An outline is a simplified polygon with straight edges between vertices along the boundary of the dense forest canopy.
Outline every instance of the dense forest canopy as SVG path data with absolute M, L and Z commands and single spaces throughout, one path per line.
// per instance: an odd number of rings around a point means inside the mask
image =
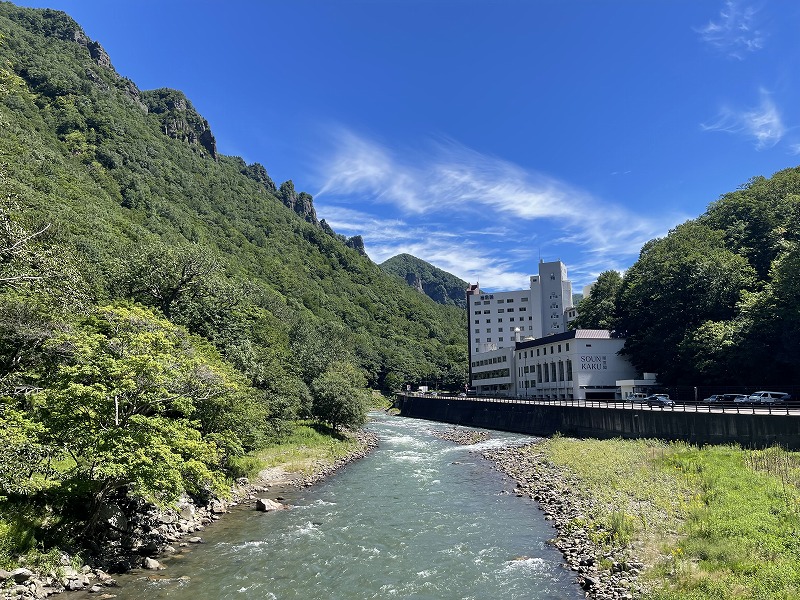
M 179 90 L 142 91 L 115 71 L 108 56 L 70 17 L 60 11 L 24 9 L 0 2 L 0 318 L 0 500 L 7 508 L 37 498 L 61 508 L 67 520 L 70 507 L 90 505 L 96 509 L 116 494 L 130 494 L 162 504 L 184 491 L 201 495 L 220 490 L 234 458 L 280 437 L 293 418 L 312 417 L 335 427 L 363 422 L 368 388 L 392 389 L 434 379 L 460 389 L 466 377 L 465 315 L 462 310 L 437 304 L 384 272 L 364 255 L 361 238 L 344 239 L 316 217 L 311 195 L 296 191 L 291 181 L 276 186 L 264 166 L 217 153 L 211 127 Z M 3 533 L 15 524 L 0 517 L 0 558 L 4 557 Z
M 699 217 L 675 227 L 666 237 L 647 242 L 635 264 L 621 277 L 615 272 L 602 273 L 591 295 L 580 303 L 578 325 L 584 327 L 609 327 L 627 335 L 625 352 L 640 372 L 656 372 L 665 384 L 775 386 L 800 384 L 800 373 L 795 364 L 800 346 L 800 298 L 798 291 L 800 257 L 800 167 L 780 171 L 770 178 L 754 177 L 738 190 L 723 195 Z
M 428 296 L 438 303 L 455 306 L 467 310 L 465 291 L 468 286 L 467 282 L 423 260 L 408 254 L 400 254 L 389 259 L 380 264 L 381 269 L 388 273 L 395 275 L 401 278 L 409 285 Z

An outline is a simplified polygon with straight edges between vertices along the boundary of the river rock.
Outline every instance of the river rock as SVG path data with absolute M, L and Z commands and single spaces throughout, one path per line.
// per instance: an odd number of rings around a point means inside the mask
M 28 580 L 33 576 L 33 572 L 26 568 L 21 567 L 14 570 L 10 572 L 10 577 L 17 583 L 23 583 Z
M 149 557 L 145 557 L 142 562 L 142 568 L 150 570 L 159 570 L 163 568 L 159 561 L 155 559 Z
M 256 501 L 256 510 L 263 512 L 267 512 L 276 510 L 280 510 L 286 508 L 286 506 L 274 500 L 265 498 L 258 498 Z

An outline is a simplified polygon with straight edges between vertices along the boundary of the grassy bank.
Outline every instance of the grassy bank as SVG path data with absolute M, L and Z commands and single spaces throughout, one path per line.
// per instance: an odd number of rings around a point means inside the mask
M 320 465 L 332 464 L 354 452 L 360 446 L 356 439 L 334 431 L 318 423 L 302 421 L 294 424 L 289 434 L 283 439 L 247 456 L 236 459 L 232 469 L 236 475 L 254 478 L 264 469 L 279 467 L 287 472 L 308 476 L 317 470 Z
M 645 596 L 648 600 L 707 599 L 794 599 L 800 597 L 800 454 L 776 448 L 755 451 L 726 446 L 699 448 L 679 443 L 666 443 L 650 440 L 579 440 L 556 437 L 535 448 L 551 463 L 574 474 L 581 483 L 579 492 L 595 499 L 588 523 L 578 523 L 574 526 L 611 532 L 615 542 L 627 544 L 648 567 L 643 576 L 650 590 Z

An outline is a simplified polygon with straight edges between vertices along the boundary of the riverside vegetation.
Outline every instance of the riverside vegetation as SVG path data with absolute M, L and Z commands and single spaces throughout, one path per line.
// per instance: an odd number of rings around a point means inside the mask
M 775 448 L 748 451 L 734 446 L 693 447 L 682 443 L 668 443 L 652 440 L 577 440 L 557 436 L 530 446 L 487 452 L 487 456 L 518 481 L 519 492 L 534 497 L 559 530 L 555 541 L 591 598 L 640 598 L 650 600 L 719 600 L 756 598 L 786 600 L 800 597 L 800 453 Z
M 262 165 L 219 154 L 209 125 L 181 92 L 167 89 L 144 91 L 116 72 L 107 53 L 62 11 L 22 9 L 4 1 L 0 5 L 0 397 L 0 568 L 60 564 L 62 551 L 99 554 L 109 527 L 107 515 L 124 506 L 171 506 L 186 494 L 202 505 L 214 497 L 229 494 L 231 481 L 279 462 L 294 463 L 302 471 L 317 471 L 320 454 L 336 462 L 352 448 L 340 432 L 363 424 L 373 390 L 431 379 L 462 387 L 466 368 L 464 311 L 435 303 L 367 259 L 361 238 L 343 238 L 316 216 L 312 197 L 288 181 L 276 186 Z

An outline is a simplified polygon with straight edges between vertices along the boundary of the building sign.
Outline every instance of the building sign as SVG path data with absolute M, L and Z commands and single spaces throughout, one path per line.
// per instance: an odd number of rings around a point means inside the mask
M 580 355 L 580 371 L 592 371 L 607 370 L 607 355 Z

